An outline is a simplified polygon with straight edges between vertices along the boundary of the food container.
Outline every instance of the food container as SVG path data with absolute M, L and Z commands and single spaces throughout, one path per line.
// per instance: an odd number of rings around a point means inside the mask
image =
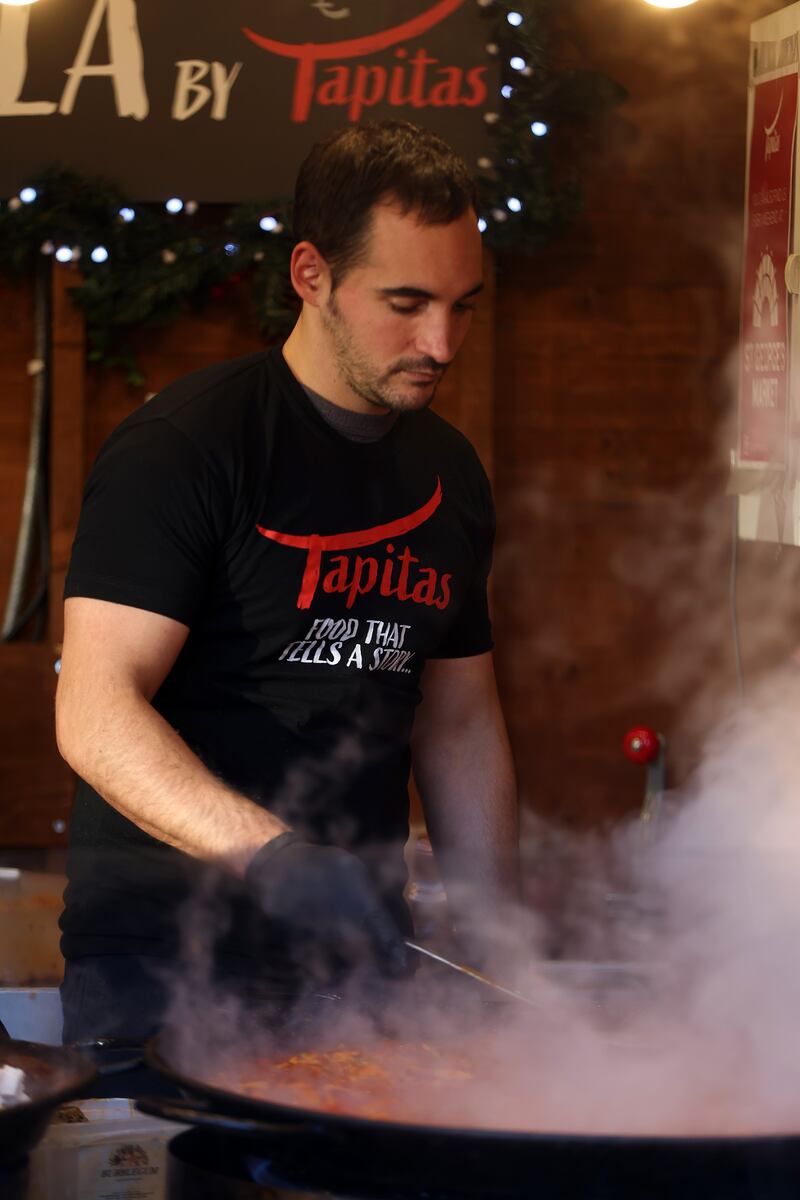
M 29 1200 L 166 1200 L 166 1145 L 176 1131 L 175 1124 L 146 1116 L 136 1111 L 130 1099 L 100 1099 L 72 1102 L 58 1110 L 44 1138 L 31 1157 Z

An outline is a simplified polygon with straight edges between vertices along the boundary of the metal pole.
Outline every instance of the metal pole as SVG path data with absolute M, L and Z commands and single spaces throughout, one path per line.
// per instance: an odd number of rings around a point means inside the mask
M 28 462 L 19 530 L 10 586 L 0 638 L 4 641 L 13 640 L 26 622 L 20 619 L 25 616 L 25 602 L 29 592 L 28 584 L 37 535 L 43 538 L 47 536 L 46 528 L 42 529 L 42 521 L 46 522 L 46 508 L 41 502 L 46 493 L 47 425 L 49 409 L 51 328 L 51 263 L 48 257 L 42 256 L 37 266 L 35 281 L 35 356 L 31 368 L 33 384 Z M 45 599 L 47 561 L 40 563 L 43 575 L 29 619 Z

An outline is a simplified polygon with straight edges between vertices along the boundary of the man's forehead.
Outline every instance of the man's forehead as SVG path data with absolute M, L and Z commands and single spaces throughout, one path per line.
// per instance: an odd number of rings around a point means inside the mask
M 452 222 L 445 224 L 424 223 L 414 212 L 403 213 L 398 206 L 378 205 L 373 214 L 362 265 L 374 276 L 389 275 L 378 282 L 381 287 L 396 290 L 403 287 L 432 293 L 438 290 L 437 281 L 460 289 L 464 293 L 477 291 L 482 276 L 482 247 L 476 219 L 471 209 Z

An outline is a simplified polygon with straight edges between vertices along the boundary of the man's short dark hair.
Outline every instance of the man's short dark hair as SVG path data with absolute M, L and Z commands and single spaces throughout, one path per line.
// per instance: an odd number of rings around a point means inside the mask
M 464 162 L 441 138 L 406 121 L 380 121 L 340 130 L 315 145 L 299 169 L 294 200 L 294 234 L 297 241 L 310 241 L 331 266 L 334 288 L 346 272 L 364 260 L 373 210 L 378 203 L 396 203 L 404 214 L 416 212 L 424 225 L 448 224 L 462 216 L 470 207 L 477 209 L 476 187 Z

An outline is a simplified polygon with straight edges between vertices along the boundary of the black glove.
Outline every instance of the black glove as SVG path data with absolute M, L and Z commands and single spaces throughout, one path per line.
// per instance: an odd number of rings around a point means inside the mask
M 278 836 L 261 848 L 249 864 L 244 878 L 263 913 L 270 919 L 286 927 L 298 944 L 298 949 L 311 955 L 312 946 L 349 967 L 371 960 L 385 976 L 400 977 L 409 973 L 408 956 L 402 933 L 377 893 L 363 864 L 356 856 L 340 848 L 310 844 L 290 832 Z

